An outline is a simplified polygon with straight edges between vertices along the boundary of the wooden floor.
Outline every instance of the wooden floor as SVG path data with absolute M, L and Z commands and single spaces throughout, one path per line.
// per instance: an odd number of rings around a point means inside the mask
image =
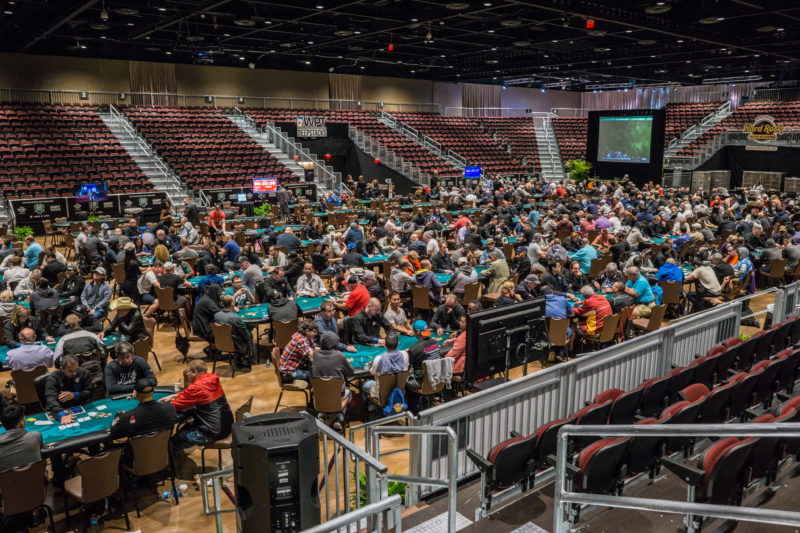
M 134 531 L 138 529 L 144 532 L 206 532 L 215 530 L 215 519 L 204 514 L 199 488 L 194 481 L 194 476 L 200 473 L 200 450 L 196 449 L 176 462 L 178 483 L 185 483 L 190 487 L 178 506 L 159 500 L 156 488 L 140 492 L 142 518 L 137 518 L 129 502 L 131 526 Z M 224 363 L 218 364 L 217 370 L 230 405 L 234 410 L 252 395 L 254 399 L 251 413 L 255 415 L 273 412 L 279 392 L 274 370 L 261 363 L 253 366 L 251 372 L 243 373 L 237 372 L 235 378 L 231 378 L 230 368 Z M 154 349 L 161 362 L 162 368 L 160 372 L 151 358 L 151 364 L 161 385 L 171 385 L 181 380 L 183 368 L 182 357 L 177 351 L 174 344 L 175 332 L 170 326 L 163 326 L 155 335 Z M 56 513 L 57 531 L 67 531 L 63 519 L 61 493 L 51 488 L 47 497 Z M 381 459 L 388 467 L 390 472 L 406 473 L 408 467 L 406 454 L 387 455 Z M 304 406 L 304 396 L 300 393 L 284 393 L 280 409 L 301 410 Z M 98 531 L 116 531 L 125 530 L 125 524 L 121 516 L 115 514 L 113 518 L 104 521 Z M 224 531 L 235 532 L 235 520 L 232 512 L 223 516 Z M 408 447 L 404 438 L 396 438 L 387 443 L 387 450 Z M 202 358 L 204 354 L 200 343 L 194 343 L 189 352 L 189 358 Z M 755 301 L 751 304 L 754 311 L 763 309 L 767 301 Z M 207 461 L 212 467 L 216 467 L 216 455 L 211 451 L 207 456 Z M 231 466 L 230 454 L 223 451 L 223 466 Z M 528 372 L 534 372 L 542 369 L 538 363 L 529 364 Z M 10 372 L 0 372 L 0 379 L 3 383 L 10 378 Z M 512 371 L 511 379 L 520 377 L 523 371 L 519 368 Z M 77 511 L 73 511 L 73 529 L 77 526 Z M 232 508 L 231 503 L 227 500 L 225 507 Z M 45 531 L 43 525 L 35 531 Z M 352 421 L 350 425 L 357 425 L 359 421 Z M 233 491 L 232 481 L 228 485 Z

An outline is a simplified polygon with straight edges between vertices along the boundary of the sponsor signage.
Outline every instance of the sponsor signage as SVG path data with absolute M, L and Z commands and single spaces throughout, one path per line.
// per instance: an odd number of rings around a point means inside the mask
M 297 135 L 298 138 L 310 138 L 327 137 L 328 135 L 326 123 L 326 118 L 322 116 L 309 116 L 305 115 L 296 117 Z
M 762 115 L 755 118 L 753 122 L 743 126 L 743 132 L 748 134 L 748 139 L 760 143 L 767 143 L 776 140 L 778 135 L 783 134 L 783 125 L 777 123 L 773 117 L 766 115 Z

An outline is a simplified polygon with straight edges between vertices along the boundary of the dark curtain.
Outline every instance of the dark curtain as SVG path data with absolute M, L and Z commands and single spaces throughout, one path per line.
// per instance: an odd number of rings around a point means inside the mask
M 785 172 L 790 176 L 797 175 L 797 170 L 800 166 L 800 148 L 778 147 L 775 152 L 747 151 L 745 146 L 726 146 L 721 149 L 696 170 L 731 170 L 731 187 L 737 187 L 741 186 L 743 174 L 745 170 L 776 172 Z
M 357 75 L 331 73 L 329 76 L 329 97 L 331 101 L 330 107 L 334 109 L 357 109 L 357 101 L 361 99 L 361 77 Z
M 486 109 L 482 116 L 499 116 L 501 104 L 501 87 L 496 85 L 492 85 L 472 84 L 466 83 L 462 85 L 462 106 L 466 108 L 473 108 Z M 488 108 L 496 108 L 494 109 L 487 109 Z
M 129 78 L 131 94 L 131 102 L 136 105 L 178 105 L 177 96 L 177 83 L 174 64 L 129 61 Z M 138 93 L 150 93 L 148 94 L 136 94 Z

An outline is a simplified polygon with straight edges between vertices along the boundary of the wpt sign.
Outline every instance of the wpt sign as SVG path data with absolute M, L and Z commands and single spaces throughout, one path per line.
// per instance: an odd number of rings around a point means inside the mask
M 298 116 L 296 120 L 297 128 L 297 137 L 302 138 L 327 137 L 326 118 L 317 116 Z

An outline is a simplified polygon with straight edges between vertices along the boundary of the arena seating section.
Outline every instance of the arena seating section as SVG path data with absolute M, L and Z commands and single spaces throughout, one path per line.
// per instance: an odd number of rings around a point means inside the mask
M 553 117 L 552 123 L 562 160 L 565 161 L 586 158 L 587 131 L 588 125 L 588 119 L 579 117 Z
M 504 148 L 488 133 L 480 129 L 474 119 L 458 117 L 445 116 L 433 113 L 405 113 L 397 112 L 391 114 L 401 122 L 416 129 L 420 134 L 425 135 L 442 144 L 444 148 L 449 149 L 466 158 L 469 164 L 481 166 L 484 172 L 490 175 L 501 174 L 513 174 L 526 173 L 526 168 L 522 165 L 522 161 L 513 156 Z
M 695 102 L 697 103 L 675 104 L 668 104 L 666 108 L 665 143 L 669 143 L 672 139 L 680 137 L 684 132 L 710 114 L 716 110 L 721 104 L 718 102 Z
M 511 155 L 522 163 L 527 172 L 540 172 L 541 168 L 538 148 L 533 121 L 526 117 L 485 117 L 476 120 L 483 124 L 487 134 L 496 138 L 496 142 L 503 148 L 510 150 Z
M 486 475 L 483 501 L 488 502 L 501 491 L 517 485 L 524 490 L 532 487 L 535 476 L 552 466 L 550 456 L 556 453 L 556 433 L 565 424 L 708 424 L 747 421 L 758 422 L 800 422 L 800 396 L 795 395 L 795 384 L 800 375 L 800 318 L 796 317 L 755 334 L 743 342 L 738 336 L 714 346 L 706 355 L 696 355 L 692 365 L 673 369 L 668 375 L 653 378 L 628 391 L 609 389 L 586 401 L 587 406 L 569 417 L 548 423 L 526 436 L 516 434 L 494 447 L 485 459 L 469 449 L 468 456 Z M 724 439 L 711 443 L 686 437 L 601 439 L 581 436 L 573 441 L 570 451 L 575 466 L 573 490 L 596 493 L 621 493 L 626 480 L 639 473 L 656 474 L 663 465 L 684 480 L 683 467 L 702 444 L 707 446 L 698 467 L 702 476 L 698 481 L 697 501 L 719 504 L 740 504 L 746 487 L 758 481 L 774 482 L 782 458 L 799 453 L 800 441 L 774 438 Z
M 109 193 L 145 192 L 153 189 L 153 185 L 102 120 L 94 109 L 87 106 L 4 103 L 0 105 L 0 185 L 5 199 L 40 197 L 73 196 L 76 183 L 90 181 L 107 183 Z
M 253 177 L 264 176 L 278 177 L 286 181 L 292 181 L 299 178 L 248 135 L 226 117 L 220 109 L 187 107 L 127 107 L 124 112 L 134 126 L 158 153 L 161 157 L 191 189 L 232 187 L 249 185 Z
M 446 161 L 422 147 L 378 120 L 371 112 L 356 110 L 274 109 L 273 109 L 245 109 L 244 112 L 254 120 L 259 127 L 263 127 L 268 122 L 294 122 L 298 114 L 307 113 L 317 115 L 324 115 L 329 122 L 336 123 L 346 123 L 370 137 L 423 172 L 431 173 L 436 172 L 441 176 L 460 175 L 464 172 L 456 168 Z
M 588 118 L 574 117 L 555 117 L 552 121 L 561 156 L 564 161 L 574 159 L 585 159 L 587 138 Z M 694 103 L 668 104 L 666 108 L 665 144 L 681 135 L 691 127 L 699 122 L 719 107 L 720 102 L 699 102 Z
M 741 131 L 744 124 L 751 122 L 758 116 L 763 115 L 771 116 L 783 125 L 784 129 L 795 129 L 800 127 L 800 101 L 771 102 L 761 101 L 743 103 L 729 116 L 713 127 L 681 150 L 677 156 L 693 156 L 699 149 L 712 140 L 714 136 L 727 130 L 734 130 Z

